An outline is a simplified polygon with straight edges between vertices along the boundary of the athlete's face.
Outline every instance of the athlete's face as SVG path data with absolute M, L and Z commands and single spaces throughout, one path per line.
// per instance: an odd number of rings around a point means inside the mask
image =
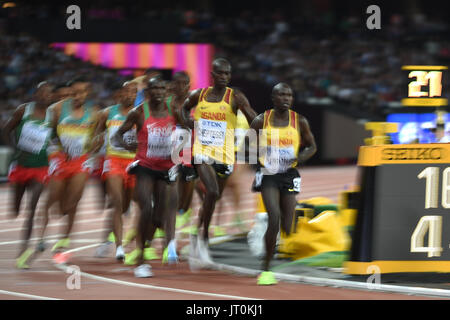
M 88 96 L 89 92 L 89 83 L 85 82 L 75 82 L 71 87 L 75 104 L 83 104 Z
M 57 89 L 55 93 L 54 94 L 54 100 L 55 102 L 58 101 L 68 98 L 72 95 L 72 91 L 70 87 L 63 87 L 58 89 Z
M 135 100 L 136 96 L 137 88 L 137 84 L 135 83 L 131 83 L 129 84 L 128 84 L 120 90 L 120 96 L 121 104 L 125 106 L 129 106 L 132 105 Z
M 34 98 L 35 100 L 41 104 L 48 105 L 52 103 L 52 86 L 48 84 L 44 84 L 38 88 L 35 93 Z
M 272 94 L 272 99 L 274 107 L 274 108 L 282 110 L 288 109 L 292 106 L 293 100 L 293 95 L 292 91 L 289 87 L 285 86 L 281 86 L 275 88 Z
M 163 102 L 166 95 L 166 83 L 160 80 L 156 80 L 154 81 L 150 81 L 148 86 L 148 90 L 151 102 L 159 103 Z
M 227 86 L 230 81 L 231 77 L 231 66 L 226 64 L 220 64 L 213 66 L 213 71 L 211 72 L 215 87 L 216 86 L 223 87 Z
M 173 83 L 173 88 L 177 96 L 181 96 L 185 95 L 189 92 L 190 86 L 190 81 L 188 77 L 182 76 L 178 76 L 174 78 Z

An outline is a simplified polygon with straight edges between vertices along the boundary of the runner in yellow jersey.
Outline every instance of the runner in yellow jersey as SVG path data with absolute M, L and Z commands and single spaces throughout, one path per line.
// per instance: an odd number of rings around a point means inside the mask
M 106 138 L 106 154 L 103 169 L 102 178 L 106 183 L 106 189 L 113 206 L 112 228 L 116 246 L 116 259 L 123 260 L 125 255 L 122 245 L 122 231 L 123 227 L 122 218 L 122 214 L 128 210 L 135 184 L 135 177 L 127 173 L 126 169 L 130 163 L 134 161 L 135 153 L 113 145 L 110 140 L 120 126 L 124 121 L 128 113 L 134 106 L 134 101 L 136 96 L 137 84 L 128 82 L 117 92 L 117 101 L 118 103 L 103 110 L 99 113 L 97 126 L 94 135 L 95 151 L 101 148 Z M 132 129 L 125 134 L 125 139 L 136 142 L 136 130 Z
M 192 238 L 190 255 L 194 258 L 199 258 L 202 263 L 207 264 L 212 262 L 208 248 L 209 228 L 216 201 L 220 198 L 228 176 L 232 173 L 235 160 L 234 143 L 234 130 L 236 126 L 236 119 L 237 111 L 241 110 L 250 124 L 257 114 L 251 107 L 245 95 L 238 90 L 228 87 L 231 77 L 231 66 L 226 59 L 219 58 L 213 61 L 211 74 L 214 86 L 193 91 L 186 100 L 181 109 L 184 124 L 194 130 L 193 162 L 200 179 L 206 188 L 205 198 L 199 212 L 198 239 Z M 195 107 L 194 120 L 190 116 L 190 110 Z
M 263 271 L 258 279 L 258 284 L 263 285 L 275 284 L 276 280 L 269 270 L 270 261 L 275 251 L 276 241 L 280 226 L 280 220 L 282 230 L 289 235 L 297 201 L 296 196 L 300 191 L 301 178 L 297 168 L 314 155 L 317 150 L 315 140 L 306 118 L 291 110 L 293 101 L 293 92 L 287 84 L 279 83 L 273 89 L 272 94 L 273 108 L 257 116 L 251 124 L 251 128 L 263 134 L 258 135 L 259 164 L 252 190 L 261 192 L 263 201 L 268 213 L 268 225 L 265 237 L 266 254 L 263 264 Z

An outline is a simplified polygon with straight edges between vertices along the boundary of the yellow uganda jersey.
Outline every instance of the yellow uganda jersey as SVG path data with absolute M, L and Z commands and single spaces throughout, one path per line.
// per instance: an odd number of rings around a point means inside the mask
M 290 109 L 289 114 L 289 124 L 284 127 L 274 127 L 271 123 L 274 110 L 270 109 L 264 113 L 264 121 L 263 130 L 260 136 L 260 154 L 259 161 L 262 166 L 274 174 L 286 172 L 289 168 L 296 167 L 298 158 L 298 154 L 301 143 L 301 137 L 298 128 L 298 114 Z
M 199 101 L 195 109 L 194 116 L 195 125 L 194 130 L 194 138 L 193 155 L 195 163 L 206 162 L 213 160 L 217 163 L 225 164 L 229 165 L 234 164 L 235 159 L 234 155 L 235 147 L 234 138 L 236 123 L 236 115 L 233 111 L 232 104 L 233 89 L 227 87 L 224 96 L 220 102 L 208 102 L 206 98 L 212 87 L 202 89 L 200 94 Z

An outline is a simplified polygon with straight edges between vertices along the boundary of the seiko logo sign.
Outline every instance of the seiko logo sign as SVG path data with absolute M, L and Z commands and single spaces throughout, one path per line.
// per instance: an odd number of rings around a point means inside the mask
M 444 156 L 444 148 L 387 148 L 382 150 L 382 160 L 389 160 L 393 161 L 398 160 L 441 160 Z

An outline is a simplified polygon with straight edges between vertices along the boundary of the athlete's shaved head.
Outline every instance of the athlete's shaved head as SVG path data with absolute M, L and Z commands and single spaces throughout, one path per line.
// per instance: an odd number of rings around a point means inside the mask
M 183 71 L 178 71 L 173 74 L 173 79 L 180 78 L 181 78 L 185 79 L 190 80 L 189 74 L 187 72 Z
M 279 83 L 273 87 L 272 92 L 272 99 L 274 106 L 274 108 L 279 109 L 287 109 L 291 107 L 293 102 L 293 92 L 291 88 L 288 84 L 284 83 Z
M 276 92 L 282 89 L 288 89 L 292 91 L 291 87 L 288 84 L 284 83 L 280 82 L 282 83 L 279 83 L 273 87 L 272 91 L 272 95 Z
M 147 88 L 150 89 L 152 87 L 157 86 L 163 84 L 165 85 L 165 80 L 160 76 L 156 76 L 149 79 Z
M 227 59 L 222 58 L 218 58 L 213 61 L 211 74 L 214 82 L 214 86 L 219 88 L 223 88 L 227 86 L 231 78 L 231 66 Z
M 216 58 L 212 63 L 212 67 L 214 71 L 217 68 L 227 68 L 231 70 L 231 65 L 228 60 L 227 60 L 223 58 Z
M 163 80 L 161 76 L 157 76 L 152 78 L 148 81 L 147 91 L 150 97 L 150 99 L 151 103 L 155 102 L 156 103 L 161 103 L 163 102 L 166 95 L 166 81 Z

